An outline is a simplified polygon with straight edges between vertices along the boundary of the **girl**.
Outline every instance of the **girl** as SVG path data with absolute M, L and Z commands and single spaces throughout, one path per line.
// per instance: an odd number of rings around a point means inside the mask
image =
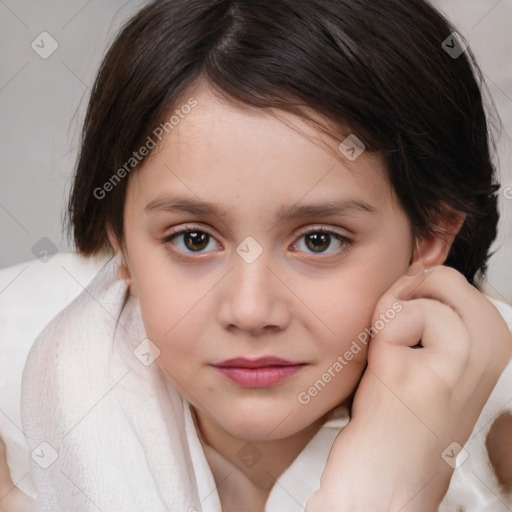
M 497 185 L 490 156 L 486 120 L 473 56 L 445 19 L 423 0 L 279 0 L 158 0 L 143 8 L 124 28 L 105 57 L 91 95 L 69 208 L 70 222 L 78 251 L 87 256 L 110 250 L 113 257 L 87 289 L 49 324 L 32 347 L 24 372 L 22 414 L 38 501 L 21 506 L 51 511 L 110 511 L 309 512 L 477 510 L 498 510 L 507 499 L 500 486 L 507 463 L 492 454 L 503 450 L 503 429 L 491 435 L 490 426 L 511 397 L 504 387 L 512 341 L 505 321 L 479 286 L 497 229 Z M 481 432 L 500 445 L 499 451 L 483 447 Z

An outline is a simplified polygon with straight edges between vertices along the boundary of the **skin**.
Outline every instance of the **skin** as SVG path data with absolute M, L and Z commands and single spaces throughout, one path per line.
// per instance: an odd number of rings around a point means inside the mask
M 453 234 L 445 238 L 426 237 L 413 240 L 407 216 L 399 206 L 386 179 L 381 158 L 365 151 L 352 162 L 337 150 L 341 139 L 329 139 L 298 118 L 281 113 L 279 119 L 261 111 L 241 109 L 217 98 L 206 86 L 190 91 L 199 103 L 161 142 L 140 170 L 130 176 L 124 212 L 125 238 L 121 242 L 110 233 L 111 245 L 124 256 L 120 271 L 140 305 L 147 336 L 161 350 L 156 364 L 192 405 L 198 434 L 218 487 L 223 512 L 262 512 L 274 482 L 313 437 L 334 407 L 354 400 L 351 421 L 335 441 L 319 489 L 308 503 L 307 511 L 435 511 L 446 490 L 452 473 L 439 455 L 453 439 L 463 445 L 510 354 L 510 337 L 503 320 L 495 308 L 456 271 L 441 266 L 463 219 L 452 225 L 440 225 Z M 252 358 L 271 355 L 305 364 L 298 373 L 269 388 L 243 388 L 224 377 L 212 364 L 235 357 Z M 403 309 L 371 342 L 368 354 L 365 345 L 337 376 L 306 404 L 299 402 L 298 395 L 310 388 L 365 329 L 373 325 L 399 301 Z M 275 219 L 282 207 L 355 199 L 371 205 L 376 213 L 359 210 L 333 214 Z M 180 193 L 200 203 L 218 203 L 226 212 L 193 213 L 162 208 L 162 200 Z M 320 227 L 350 239 L 347 245 L 330 236 L 319 254 L 307 235 L 317 233 Z M 249 235 L 264 251 L 250 264 L 235 251 Z M 261 452 L 261 459 L 252 467 L 245 466 L 237 455 L 249 441 Z M 196 239 L 169 235 L 184 230 L 206 232 L 210 237 Z M 411 350 L 422 339 L 423 348 Z M 373 481 L 371 496 L 366 484 Z
M 411 259 L 437 263 L 445 257 L 451 241 L 427 239 L 418 244 L 415 254 L 408 218 L 396 203 L 379 158 L 366 152 L 352 162 L 336 151 L 339 140 L 328 140 L 302 121 L 285 115 L 290 124 L 262 112 L 240 110 L 220 100 L 206 88 L 193 92 L 199 105 L 165 138 L 140 171 L 131 177 L 125 204 L 124 277 L 140 304 L 147 335 L 161 352 L 157 361 L 164 373 L 193 406 L 203 446 L 217 482 L 225 512 L 250 502 L 253 510 L 262 510 L 275 479 L 285 470 L 320 427 L 328 412 L 351 397 L 364 369 L 367 351 L 363 348 L 335 379 L 305 406 L 298 401 L 297 394 L 311 387 L 365 328 L 370 326 L 375 306 L 382 294 L 407 270 Z M 227 379 L 210 365 L 234 357 L 255 357 L 272 355 L 307 364 L 299 372 L 279 384 L 263 389 L 245 389 Z M 308 204 L 353 198 L 370 204 L 377 211 L 275 220 L 275 214 L 284 206 Z M 147 204 L 178 194 L 222 205 L 229 216 L 185 213 L 158 208 L 146 211 Z M 298 230 L 313 232 L 320 227 L 335 231 L 352 240 L 345 248 L 333 238 L 321 254 L 315 254 Z M 198 254 L 185 245 L 184 236 L 163 243 L 167 235 L 191 225 L 212 235 Z M 264 250 L 258 259 L 249 265 L 235 250 L 247 236 L 252 236 Z M 256 465 L 249 469 L 238 459 L 238 452 L 249 440 L 263 455 Z
M 35 509 L 35 501 L 29 496 L 24 493 L 15 486 L 11 478 L 7 461 L 7 452 L 5 444 L 2 438 L 0 436 L 0 512 L 29 512 Z
M 382 297 L 376 307 L 376 314 L 391 301 L 399 298 L 404 307 L 399 320 L 373 338 L 368 354 L 368 367 L 358 387 L 353 405 L 350 423 L 337 437 L 330 452 L 319 490 L 311 497 L 306 508 L 306 512 L 335 511 L 374 511 L 433 512 L 437 510 L 448 488 L 454 468 L 455 457 L 468 440 L 477 420 L 511 355 L 512 339 L 506 324 L 493 305 L 458 272 L 448 267 L 436 266 L 425 272 L 416 263 Z M 372 492 L 368 493 L 366 484 L 373 481 Z M 421 339 L 421 349 L 413 348 Z
M 506 492 L 512 493 L 512 414 L 509 412 L 503 412 L 496 420 L 493 424 L 486 438 L 486 446 L 489 454 L 489 458 L 494 469 L 498 480 Z

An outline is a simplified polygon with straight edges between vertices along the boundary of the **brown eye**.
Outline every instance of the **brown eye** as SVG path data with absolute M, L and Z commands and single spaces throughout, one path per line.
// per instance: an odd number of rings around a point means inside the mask
M 185 246 L 189 249 L 193 251 L 200 251 L 207 247 L 209 239 L 209 235 L 206 233 L 198 231 L 190 231 L 184 233 L 183 238 Z
M 322 252 L 329 248 L 331 241 L 331 235 L 324 233 L 312 233 L 314 234 L 309 234 L 305 236 L 306 244 L 313 252 Z
M 350 240 L 335 232 L 321 229 L 313 230 L 306 233 L 303 233 L 298 242 L 294 243 L 294 249 L 302 251 L 311 254 L 325 255 L 327 256 L 334 255 L 348 249 L 350 245 Z
M 197 254 L 211 251 L 204 251 L 210 246 L 211 250 L 218 248 L 218 245 L 211 235 L 204 231 L 198 229 L 188 228 L 174 233 L 166 237 L 163 241 L 163 243 L 173 246 L 172 250 L 176 252 L 183 253 L 184 255 Z

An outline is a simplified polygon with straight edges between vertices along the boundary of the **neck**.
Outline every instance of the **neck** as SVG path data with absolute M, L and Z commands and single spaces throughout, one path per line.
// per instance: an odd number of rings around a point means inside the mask
M 218 486 L 227 480 L 230 475 L 236 475 L 239 481 L 264 494 L 268 495 L 279 476 L 286 470 L 322 426 L 326 418 L 322 417 L 302 431 L 284 439 L 270 440 L 246 440 L 232 436 L 201 411 L 196 409 L 191 405 L 192 413 L 200 441 L 216 482 Z

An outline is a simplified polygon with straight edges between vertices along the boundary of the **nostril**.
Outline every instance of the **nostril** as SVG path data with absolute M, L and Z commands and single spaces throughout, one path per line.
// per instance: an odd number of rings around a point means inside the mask
M 256 331 L 252 334 L 255 336 L 269 335 L 274 333 L 280 330 L 280 327 L 275 325 L 267 325 L 257 331 Z

